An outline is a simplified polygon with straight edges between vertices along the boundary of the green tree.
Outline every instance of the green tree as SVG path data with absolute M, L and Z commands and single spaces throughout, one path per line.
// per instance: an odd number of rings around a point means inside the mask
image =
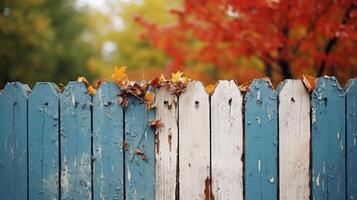
M 74 5 L 75 1 L 67 0 L 0 0 L 0 85 L 4 85 L 8 81 L 20 81 L 25 83 L 32 84 L 36 81 L 52 81 L 65 83 L 69 80 L 75 79 L 78 76 L 82 75 L 91 77 L 91 74 L 86 67 L 87 60 L 91 54 L 91 44 L 83 39 L 83 35 L 88 29 L 87 22 L 88 16 L 84 10 L 78 8 Z

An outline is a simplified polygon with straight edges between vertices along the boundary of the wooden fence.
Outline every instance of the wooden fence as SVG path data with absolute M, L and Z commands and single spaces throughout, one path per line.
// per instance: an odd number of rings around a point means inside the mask
M 321 77 L 317 80 L 315 89 L 309 94 L 300 80 L 287 80 L 281 83 L 276 93 L 267 79 L 254 80 L 244 95 L 238 88 L 234 81 L 219 81 L 213 94 L 209 96 L 200 82 L 192 81 L 180 97 L 173 95 L 165 88 L 156 91 L 155 105 L 157 109 L 148 110 L 141 100 L 132 96 L 128 99 L 128 107 L 124 109 L 118 104 L 120 91 L 114 83 L 104 82 L 93 97 L 89 95 L 83 83 L 70 82 L 62 93 L 51 83 L 37 83 L 31 93 L 28 86 L 18 83 L 8 83 L 0 95 L 0 199 L 161 199 L 165 200 L 182 199 L 234 199 L 261 200 L 282 199 L 286 200 L 305 199 L 329 199 L 336 200 L 357 198 L 357 79 L 351 79 L 344 91 L 334 77 Z M 160 119 L 164 126 L 156 130 L 147 123 L 153 119 Z

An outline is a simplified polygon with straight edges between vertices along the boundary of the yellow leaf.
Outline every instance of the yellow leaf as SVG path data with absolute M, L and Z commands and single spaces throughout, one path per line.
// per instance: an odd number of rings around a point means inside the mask
M 172 76 L 171 80 L 175 83 L 180 81 L 183 75 L 183 72 L 178 71 L 178 72 L 170 74 L 172 75 Z
M 145 94 L 144 99 L 145 100 L 148 107 L 148 108 L 152 108 L 151 107 L 154 101 L 155 94 L 149 91 L 148 90 Z
M 128 79 L 126 72 L 126 66 L 119 67 L 119 68 L 116 66 L 115 65 L 114 70 L 112 75 L 112 79 L 115 81 L 124 81 Z
M 161 74 L 159 79 L 161 83 L 162 82 L 166 82 L 166 80 L 163 74 Z
M 314 89 L 315 85 L 315 82 L 316 78 L 312 76 L 308 75 L 304 75 L 303 73 L 302 77 L 303 75 L 303 82 L 305 86 L 308 90 L 308 92 L 310 92 Z
M 92 86 L 90 84 L 87 88 L 89 94 L 90 93 L 91 95 L 95 95 L 96 93 L 96 89 Z
M 78 77 L 77 80 L 79 82 L 85 83 L 84 84 L 87 88 L 88 93 L 92 95 L 95 95 L 96 91 L 96 89 L 92 86 L 90 84 L 86 78 L 84 77 Z
M 211 95 L 214 91 L 215 87 L 215 85 L 214 84 L 210 84 L 205 87 L 207 93 Z

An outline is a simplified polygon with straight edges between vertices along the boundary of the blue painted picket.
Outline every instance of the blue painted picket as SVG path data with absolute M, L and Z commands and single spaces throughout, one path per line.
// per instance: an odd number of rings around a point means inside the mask
M 61 127 L 60 137 L 61 147 L 61 199 L 91 199 L 91 118 L 91 97 L 88 93 L 84 84 L 79 82 L 70 82 L 64 90 L 61 96 L 60 109 L 61 117 L 60 115 Z
M 59 199 L 59 183 L 58 179 L 59 175 L 59 101 L 59 91 L 55 84 L 43 82 L 38 82 L 35 86 L 32 93 L 29 98 L 28 109 L 28 137 L 29 159 L 29 199 L 39 200 L 52 199 Z
M 125 111 L 125 141 L 127 148 L 125 152 L 125 171 L 126 177 L 125 181 L 126 189 L 126 198 L 135 200 L 140 199 L 149 199 L 147 200 L 155 199 L 155 141 L 154 128 L 147 123 L 155 118 L 155 113 L 153 109 L 147 109 L 145 102 L 143 100 L 131 95 L 128 98 L 128 106 Z
M 346 130 L 347 136 L 346 134 L 347 140 L 347 172 L 346 170 L 347 176 L 347 199 L 352 200 L 357 198 L 357 78 L 350 80 L 347 85 L 346 94 Z
M 346 169 L 345 120 L 345 95 L 337 80 L 333 77 L 320 77 L 317 81 L 315 89 L 314 89 L 311 97 L 312 101 L 312 183 L 312 199 L 320 200 L 325 199 L 346 199 Z
M 277 198 L 278 179 L 277 174 L 277 127 L 278 123 L 277 118 L 277 96 L 269 80 L 263 79 L 258 80 L 254 80 L 245 95 L 245 110 L 244 114 L 245 118 L 244 122 L 245 132 L 244 146 L 245 148 L 245 198 L 247 199 L 268 200 Z
M 0 95 L 0 174 L 0 195 L 9 199 L 20 200 L 25 198 L 27 195 L 27 102 L 29 90 L 28 86 L 20 83 L 7 83 L 4 90 Z
M 104 82 L 97 91 L 95 96 L 93 98 L 93 157 L 93 195 L 94 199 L 124 199 L 124 180 L 123 169 L 124 164 L 122 147 L 123 141 L 123 110 L 119 103 L 119 95 L 120 91 L 116 84 L 112 82 Z

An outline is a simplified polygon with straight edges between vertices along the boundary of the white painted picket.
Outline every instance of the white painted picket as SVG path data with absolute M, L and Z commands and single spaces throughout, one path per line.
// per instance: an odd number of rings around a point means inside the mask
M 298 200 L 305 200 L 309 199 L 310 193 L 309 185 L 310 179 L 309 173 L 310 155 L 310 114 L 309 116 L 310 108 L 310 102 L 309 95 L 304 86 L 301 80 L 287 80 L 282 82 L 278 89 L 279 101 L 279 185 L 280 191 L 279 195 L 281 200 L 287 200 L 291 199 Z
M 193 81 L 187 87 L 185 92 L 179 97 L 179 191 L 180 189 L 179 195 L 180 199 L 188 199 L 192 200 L 205 199 L 210 195 L 210 144 L 209 109 L 209 98 L 201 82 Z
M 217 86 L 211 98 L 211 147 L 212 159 L 211 163 L 212 173 L 212 192 L 215 199 L 234 199 L 239 200 L 243 199 L 243 165 L 242 161 L 243 147 L 243 127 L 242 104 L 242 96 L 235 82 L 233 81 L 220 81 Z
M 155 100 L 156 112 L 156 118 L 160 120 L 164 127 L 158 127 L 155 134 L 156 138 L 155 150 L 156 154 L 156 196 L 156 200 L 175 200 L 176 192 L 176 177 L 177 169 L 178 125 L 178 120 L 177 97 L 173 94 L 170 93 L 166 87 L 162 87 L 164 88 L 160 88 L 156 94 Z

